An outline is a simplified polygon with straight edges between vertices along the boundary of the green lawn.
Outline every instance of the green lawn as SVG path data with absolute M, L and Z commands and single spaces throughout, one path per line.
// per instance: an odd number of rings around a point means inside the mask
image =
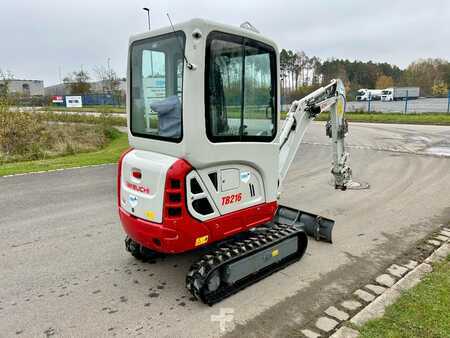
M 370 113 L 348 112 L 344 114 L 349 122 L 383 123 L 412 124 L 448 125 L 450 125 L 450 114 L 440 113 L 407 114 L 395 113 Z M 50 111 L 46 113 L 46 119 L 54 121 L 67 122 L 99 123 L 100 121 L 99 117 L 80 114 L 55 114 Z M 259 119 L 265 119 L 265 111 L 249 111 L 245 113 L 246 118 Z M 124 126 L 126 125 L 126 119 L 116 116 L 110 116 L 108 117 L 113 125 Z M 240 112 L 234 109 L 229 109 L 227 113 L 229 118 L 237 118 L 240 116 Z M 318 121 L 325 121 L 329 119 L 329 112 L 323 112 L 315 119 Z M 286 116 L 286 112 L 282 112 L 281 117 L 283 120 Z M 98 111 L 103 112 L 100 108 Z M 109 114 L 103 114 L 106 116 Z
M 415 124 L 449 125 L 450 125 L 450 114 L 433 113 L 413 114 L 387 113 L 360 113 L 348 112 L 344 114 L 349 122 L 383 123 Z M 329 117 L 329 113 L 325 112 L 320 114 L 316 120 L 321 121 L 326 121 Z
M 94 112 L 115 113 L 126 113 L 126 107 L 124 106 L 101 105 L 100 105 L 97 105 L 93 106 L 85 106 L 81 108 L 70 108 L 58 106 L 52 106 L 44 107 L 44 110 L 51 111 L 77 112 Z
M 370 321 L 363 326 L 361 330 L 361 338 L 410 338 L 414 337 L 429 338 L 445 338 L 450 337 L 450 255 L 446 261 L 434 265 L 434 271 L 423 279 L 424 280 L 415 287 L 401 296 L 397 302 L 387 308 L 385 314 L 381 319 Z
M 122 152 L 129 147 L 128 142 L 127 134 L 118 132 L 117 134 L 109 144 L 104 148 L 100 150 L 92 152 L 47 159 L 41 160 L 10 163 L 4 164 L 0 166 L 0 176 L 23 173 L 41 171 L 45 171 L 54 169 L 67 168 L 82 166 L 94 165 L 117 162 Z
M 41 115 L 44 120 L 51 121 L 69 123 L 76 123 L 97 124 L 108 123 L 106 124 L 117 126 L 126 126 L 127 124 L 126 116 L 123 117 L 119 116 L 112 116 L 105 113 L 100 116 L 85 114 L 64 113 L 44 112 Z

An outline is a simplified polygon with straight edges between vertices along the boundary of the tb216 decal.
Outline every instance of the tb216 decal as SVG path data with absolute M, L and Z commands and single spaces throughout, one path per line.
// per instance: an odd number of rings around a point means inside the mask
M 242 199 L 242 193 L 235 193 L 237 194 L 232 194 L 227 196 L 223 196 L 222 199 L 222 205 L 227 205 L 240 202 Z

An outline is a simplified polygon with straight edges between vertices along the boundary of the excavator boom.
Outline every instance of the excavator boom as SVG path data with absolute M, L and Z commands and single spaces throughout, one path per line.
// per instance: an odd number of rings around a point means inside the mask
M 345 94 L 345 89 L 341 80 L 337 79 L 332 81 L 326 86 L 320 88 L 303 98 L 292 103 L 281 131 L 280 142 L 279 171 L 279 176 L 280 188 L 284 180 L 301 143 L 307 129 L 318 114 L 324 111 L 330 111 L 330 119 L 327 123 L 326 128 L 326 133 L 332 140 L 333 154 L 332 173 L 335 179 L 335 187 L 344 191 L 351 180 L 351 169 L 348 167 L 347 162 L 349 156 L 345 149 L 344 139 L 348 129 L 346 121 L 344 118 Z

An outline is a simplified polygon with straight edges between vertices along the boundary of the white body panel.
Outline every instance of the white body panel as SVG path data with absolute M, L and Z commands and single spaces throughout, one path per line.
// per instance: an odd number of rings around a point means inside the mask
M 222 215 L 227 213 L 257 205 L 265 202 L 265 194 L 263 182 L 260 174 L 256 170 L 249 166 L 245 165 L 233 164 L 235 165 L 225 165 L 212 168 L 206 168 L 198 171 L 215 203 L 217 208 Z M 218 186 L 216 190 L 208 175 L 216 171 L 218 179 Z M 241 193 L 241 197 L 235 197 Z
M 121 190 L 121 206 L 128 212 L 140 218 L 154 222 L 161 223 L 162 219 L 164 194 L 166 175 L 167 171 L 170 167 L 177 159 L 169 156 L 148 151 L 137 150 L 133 150 L 125 155 L 122 164 L 122 171 L 120 188 Z M 141 179 L 132 178 L 132 169 L 139 169 L 142 175 Z
M 187 203 L 188 209 L 193 217 L 202 221 L 208 220 L 228 213 L 264 203 L 264 190 L 261 178 L 258 172 L 249 166 L 237 165 L 206 168 L 199 171 L 193 171 L 186 176 L 187 198 Z M 212 208 L 210 213 L 200 212 L 193 205 L 194 201 L 198 200 L 206 198 Z M 199 184 L 202 191 L 198 192 L 193 192 L 191 188 L 191 179 L 196 179 Z M 216 185 L 209 175 L 215 174 L 217 178 Z

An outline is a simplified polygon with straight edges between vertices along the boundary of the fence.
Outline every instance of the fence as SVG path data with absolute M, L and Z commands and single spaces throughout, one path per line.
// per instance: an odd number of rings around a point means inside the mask
M 370 112 L 393 113 L 413 114 L 414 113 L 450 113 L 450 93 L 447 98 L 429 98 L 409 99 L 405 99 L 402 101 L 388 101 L 390 102 L 369 100 L 370 101 L 353 101 L 347 102 L 346 111 L 351 112 Z
M 421 98 L 413 100 L 409 99 L 408 101 L 393 101 L 387 102 L 370 100 L 372 101 L 348 101 L 346 104 L 346 112 L 370 112 L 393 113 L 413 114 L 414 113 L 450 113 L 450 90 L 447 98 Z M 281 104 L 281 111 L 285 112 L 289 110 L 290 105 L 282 97 Z
M 65 98 L 67 96 L 81 96 L 83 106 L 95 106 L 99 105 L 122 106 L 126 106 L 126 99 L 125 95 L 101 94 L 97 94 L 93 93 L 95 94 L 79 95 L 75 94 L 62 96 L 63 99 L 61 103 L 56 104 L 52 102 L 53 96 L 11 96 L 12 101 L 14 106 L 27 107 L 33 107 L 52 106 L 50 105 L 65 107 L 66 103 Z
M 102 94 L 95 94 L 79 95 L 73 94 L 75 95 L 69 95 L 63 96 L 63 102 L 56 105 L 65 106 L 65 96 L 82 96 L 82 106 L 96 106 L 100 105 L 121 106 L 125 106 L 126 100 L 124 95 Z
M 87 95 L 82 95 L 81 94 L 82 98 L 83 105 L 89 106 L 94 105 L 105 105 L 120 106 L 124 106 L 126 101 L 125 100 L 125 96 L 123 95 L 101 94 L 89 94 Z
M 450 113 L 450 89 L 448 92 L 448 97 L 447 102 L 448 100 L 447 107 L 447 113 Z

